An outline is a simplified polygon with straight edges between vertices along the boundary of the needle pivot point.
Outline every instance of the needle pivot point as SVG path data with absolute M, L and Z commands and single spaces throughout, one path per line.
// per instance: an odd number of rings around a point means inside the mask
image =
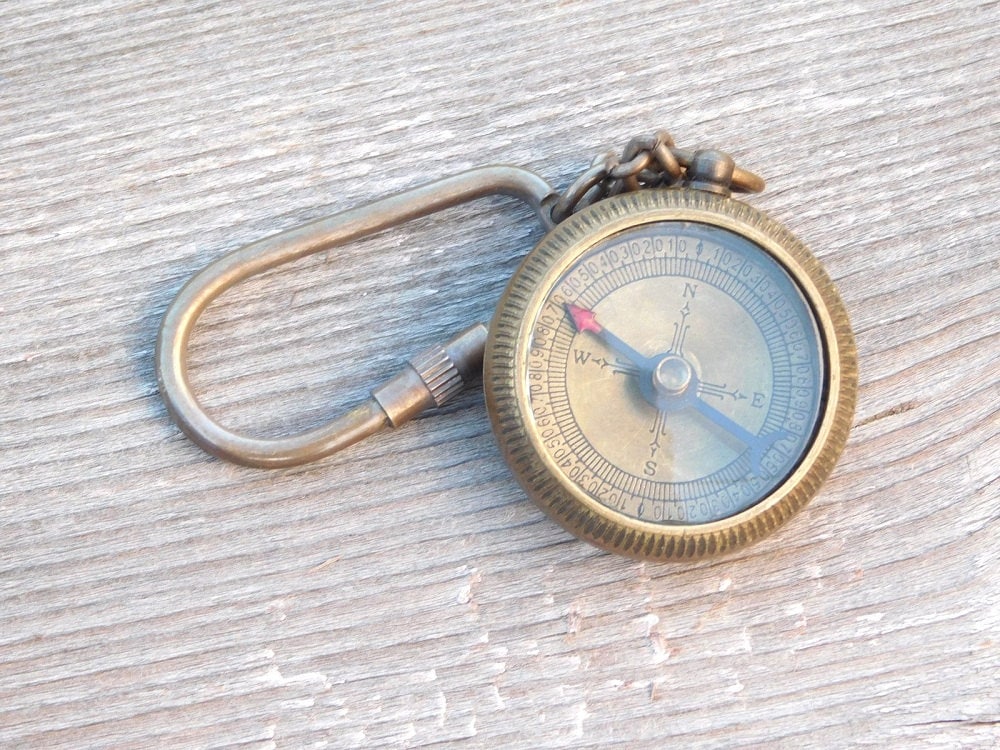
M 694 377 L 691 365 L 684 358 L 674 355 L 668 355 L 660 360 L 655 369 L 653 375 L 654 385 L 658 391 L 669 396 L 677 396 L 686 392 Z

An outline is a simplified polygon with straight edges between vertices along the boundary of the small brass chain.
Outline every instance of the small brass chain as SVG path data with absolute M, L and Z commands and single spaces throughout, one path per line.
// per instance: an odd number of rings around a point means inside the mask
M 592 161 L 591 166 L 560 194 L 551 211 L 552 221 L 558 224 L 577 211 L 613 195 L 642 189 L 677 186 L 689 178 L 688 171 L 695 159 L 696 152 L 676 147 L 670 134 L 662 129 L 651 135 L 635 137 L 629 141 L 620 157 L 614 151 L 599 155 Z M 732 190 L 757 193 L 764 188 L 763 180 L 755 175 L 734 167 L 731 179 Z

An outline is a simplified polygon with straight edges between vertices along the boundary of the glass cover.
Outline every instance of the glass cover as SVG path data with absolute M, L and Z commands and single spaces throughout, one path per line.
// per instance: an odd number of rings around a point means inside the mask
M 551 288 L 533 325 L 525 382 L 534 417 L 536 438 L 563 477 L 603 505 L 641 521 L 669 524 L 705 523 L 733 516 L 767 497 L 794 469 L 810 445 L 819 417 L 825 376 L 819 333 L 809 304 L 785 269 L 758 245 L 724 228 L 692 222 L 657 222 L 618 233 L 583 255 Z

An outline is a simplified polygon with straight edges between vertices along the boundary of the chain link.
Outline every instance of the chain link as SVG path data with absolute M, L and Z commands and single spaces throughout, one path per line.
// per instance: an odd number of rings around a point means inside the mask
M 686 180 L 688 170 L 695 158 L 695 152 L 678 148 L 668 132 L 660 130 L 652 135 L 635 137 L 628 142 L 620 157 L 613 152 L 596 156 L 588 169 L 560 194 L 550 210 L 553 223 L 558 224 L 574 213 L 605 198 L 621 193 L 650 188 L 675 187 Z M 763 189 L 763 180 L 754 174 L 735 167 L 732 173 L 731 186 L 734 191 L 757 192 Z

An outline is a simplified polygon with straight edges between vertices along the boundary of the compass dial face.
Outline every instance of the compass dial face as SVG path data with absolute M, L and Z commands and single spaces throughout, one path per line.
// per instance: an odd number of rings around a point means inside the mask
M 766 498 L 794 471 L 813 441 L 820 420 L 826 377 L 821 338 L 813 311 L 790 274 L 766 250 L 727 228 L 691 221 L 655 221 L 614 233 L 579 256 L 547 289 L 533 316 L 523 384 L 538 447 L 562 480 L 612 512 L 640 522 L 666 526 L 705 524 L 736 516 Z

